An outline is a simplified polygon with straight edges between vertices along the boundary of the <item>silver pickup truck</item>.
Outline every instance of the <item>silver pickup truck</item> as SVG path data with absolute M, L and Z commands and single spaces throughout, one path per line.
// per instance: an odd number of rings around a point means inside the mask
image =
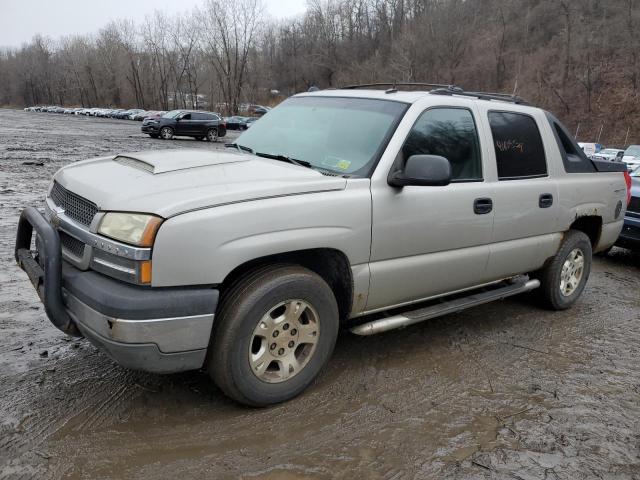
M 205 368 L 224 392 L 241 403 L 258 406 L 284 401 L 304 391 L 330 358 L 341 325 L 360 335 L 369 335 L 535 289 L 542 303 L 552 309 L 568 309 L 582 293 L 590 271 L 592 255 L 613 245 L 622 229 L 630 188 L 623 164 L 588 160 L 562 124 L 551 114 L 511 96 L 464 91 L 456 86 L 427 86 L 421 91 L 351 88 L 304 93 L 285 100 L 223 150 L 175 150 L 125 153 L 72 164 L 56 172 L 47 195 L 44 214 L 29 206 L 22 213 L 16 239 L 16 258 L 38 291 L 50 320 L 66 334 L 84 336 L 125 367 L 163 373 Z

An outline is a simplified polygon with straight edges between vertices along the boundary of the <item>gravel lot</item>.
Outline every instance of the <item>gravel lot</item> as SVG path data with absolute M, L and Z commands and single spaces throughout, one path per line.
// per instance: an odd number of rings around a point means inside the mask
M 140 123 L 0 109 L 0 478 L 252 478 L 273 479 L 358 478 L 402 479 L 425 478 L 572 479 L 581 478 L 640 479 L 640 256 L 616 248 L 607 258 L 596 258 L 590 281 L 579 303 L 569 312 L 547 312 L 536 307 L 531 297 L 523 296 L 480 307 L 401 330 L 366 338 L 342 332 L 329 368 L 307 392 L 286 404 L 259 410 L 245 409 L 226 399 L 201 371 L 164 377 L 124 370 L 84 340 L 67 338 L 49 323 L 33 288 L 12 259 L 15 229 L 22 206 L 41 203 L 52 174 L 61 166 L 81 159 L 126 151 L 166 148 L 222 148 L 222 144 L 186 140 L 153 140 L 140 133 Z

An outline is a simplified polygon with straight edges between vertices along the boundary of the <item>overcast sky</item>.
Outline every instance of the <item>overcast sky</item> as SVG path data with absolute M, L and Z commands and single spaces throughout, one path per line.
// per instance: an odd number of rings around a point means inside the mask
M 0 46 L 9 46 L 16 47 L 29 40 L 38 33 L 51 37 L 55 39 L 61 36 L 73 34 L 93 33 L 113 19 L 125 18 L 139 21 L 156 10 L 160 10 L 170 13 L 190 11 L 193 7 L 202 5 L 205 0 L 0 0 Z M 269 14 L 276 18 L 285 18 L 303 13 L 306 6 L 306 0 L 264 0 Z

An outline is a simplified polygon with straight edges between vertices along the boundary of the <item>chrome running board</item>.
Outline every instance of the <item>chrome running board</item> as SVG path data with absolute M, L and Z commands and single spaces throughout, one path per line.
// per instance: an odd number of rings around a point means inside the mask
M 532 290 L 540 286 L 540 281 L 536 279 L 531 280 L 526 276 L 519 276 L 506 283 L 502 283 L 490 289 L 484 288 L 469 295 L 451 300 L 441 299 L 439 303 L 418 309 L 404 312 L 400 314 L 374 320 L 351 328 L 351 333 L 367 336 L 398 328 L 404 327 L 440 316 L 458 312 L 468 308 L 522 293 Z

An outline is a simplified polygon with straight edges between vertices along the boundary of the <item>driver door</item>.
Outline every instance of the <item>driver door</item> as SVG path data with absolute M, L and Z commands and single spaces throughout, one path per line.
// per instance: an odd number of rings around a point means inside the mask
M 401 168 L 409 156 L 419 154 L 439 155 L 449 159 L 452 169 L 452 183 L 446 186 L 418 186 L 392 187 L 385 181 L 372 181 L 372 241 L 370 263 L 370 290 L 366 310 L 370 311 L 414 302 L 487 282 L 487 265 L 493 225 L 492 184 L 485 179 L 482 150 L 472 109 L 456 107 L 436 107 L 427 109 L 417 118 L 396 158 L 393 169 Z
M 176 124 L 176 135 L 188 135 L 192 133 L 193 126 L 192 115 L 191 113 L 186 113 L 178 117 Z

